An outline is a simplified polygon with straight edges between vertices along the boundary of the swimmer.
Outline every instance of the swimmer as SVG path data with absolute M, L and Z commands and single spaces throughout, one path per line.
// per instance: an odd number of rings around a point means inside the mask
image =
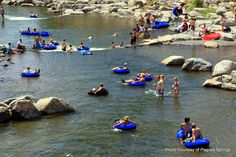
M 62 51 L 66 51 L 67 47 L 66 39 L 65 38 L 62 42 Z
M 66 52 L 74 52 L 74 50 L 72 46 L 73 45 L 69 45 L 69 50 Z

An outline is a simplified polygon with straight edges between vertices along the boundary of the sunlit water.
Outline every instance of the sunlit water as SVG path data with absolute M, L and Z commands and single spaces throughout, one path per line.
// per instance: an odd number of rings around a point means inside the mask
M 56 117 L 45 117 L 41 120 L 26 122 L 14 122 L 0 126 L 0 138 L 1 142 L 0 157 L 18 157 L 38 156 L 42 157 L 87 156 L 141 156 L 184 156 L 188 157 L 229 156 L 235 156 L 236 122 L 235 105 L 236 93 L 217 89 L 211 89 L 200 87 L 206 79 L 211 77 L 211 73 L 205 72 L 183 72 L 180 67 L 168 67 L 158 64 L 161 60 L 171 55 L 182 55 L 187 58 L 192 57 L 200 57 L 210 61 L 214 64 L 223 59 L 228 59 L 236 61 L 236 56 L 234 48 L 207 49 L 196 46 L 191 47 L 183 46 L 157 46 L 136 48 L 110 49 L 111 41 L 128 43 L 130 30 L 134 24 L 132 20 L 101 16 L 97 15 L 69 16 L 61 18 L 57 17 L 53 14 L 46 13 L 44 9 L 34 8 L 6 7 L 7 17 L 0 30 L 0 43 L 16 42 L 21 37 L 26 45 L 31 46 L 33 37 L 21 36 L 18 31 L 29 27 L 52 32 L 57 41 L 67 40 L 70 44 L 77 45 L 82 41 L 92 47 L 94 55 L 90 56 L 83 56 L 78 53 L 48 52 L 34 52 L 28 51 L 24 54 L 11 56 L 14 64 L 6 68 L 0 67 L 0 78 L 4 80 L 0 84 L 0 100 L 21 95 L 34 95 L 37 99 L 52 96 L 63 98 L 77 109 L 77 113 Z M 189 116 L 202 129 L 203 135 L 211 140 L 211 149 L 222 148 L 231 149 L 230 154 L 224 151 L 208 153 L 204 152 L 190 152 L 168 151 L 167 148 L 175 149 L 183 148 L 175 137 L 176 130 L 185 116 Z M 147 84 L 146 88 L 133 88 L 122 85 L 121 80 L 129 78 L 145 68 L 152 74 L 164 74 L 166 78 L 166 92 L 171 91 L 172 79 L 175 76 L 179 77 L 181 89 L 179 99 L 169 96 L 162 98 L 144 93 L 153 87 L 154 81 Z M 112 129 L 114 119 L 128 114 L 132 119 L 141 123 L 135 131 L 129 132 L 117 132 Z M 91 97 L 86 94 L 92 87 L 96 86 L 102 81 L 111 94 L 106 97 Z M 21 78 L 20 73 L 27 66 L 41 69 L 41 77 L 34 79 Z M 123 64 L 125 61 L 129 64 L 132 73 L 127 75 L 115 75 L 110 72 L 110 68 Z M 42 19 L 32 20 L 27 18 L 30 10 L 34 10 Z M 160 30 L 152 33 L 154 36 L 167 33 L 167 31 Z M 96 35 L 92 41 L 86 41 L 91 34 Z M 119 37 L 113 37 L 114 32 L 119 32 Z

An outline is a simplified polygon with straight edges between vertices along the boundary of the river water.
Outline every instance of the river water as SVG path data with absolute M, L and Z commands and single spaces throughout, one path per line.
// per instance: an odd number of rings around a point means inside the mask
M 3 81 L 0 84 L 0 100 L 23 95 L 34 95 L 37 99 L 52 96 L 63 98 L 77 109 L 77 113 L 55 117 L 45 117 L 39 121 L 13 122 L 0 126 L 0 139 L 1 143 L 0 152 L 0 157 L 23 157 L 38 156 L 42 157 L 87 156 L 120 156 L 124 157 L 137 156 L 144 157 L 164 156 L 208 157 L 235 156 L 236 122 L 235 105 L 236 93 L 217 89 L 211 89 L 200 87 L 206 79 L 211 77 L 211 73 L 205 72 L 184 72 L 178 67 L 168 67 L 158 64 L 161 60 L 171 55 L 181 55 L 187 58 L 194 57 L 201 57 L 215 64 L 222 59 L 236 60 L 235 47 L 230 47 L 215 49 L 208 49 L 198 46 L 156 46 L 135 48 L 109 49 L 112 40 L 117 44 L 122 41 L 128 43 L 129 33 L 134 22 L 129 19 L 125 19 L 95 15 L 71 16 L 59 18 L 52 14 L 47 13 L 45 9 L 37 8 L 6 7 L 7 16 L 5 21 L 0 28 L 0 43 L 16 42 L 21 37 L 27 46 L 31 46 L 33 37 L 21 36 L 18 31 L 29 27 L 52 32 L 56 40 L 61 41 L 65 38 L 73 45 L 78 45 L 80 41 L 87 43 L 94 51 L 92 56 L 83 56 L 77 53 L 49 52 L 34 52 L 28 51 L 24 54 L 11 56 L 14 64 L 4 68 L 0 66 L 0 76 Z M 161 98 L 145 94 L 149 89 L 153 89 L 153 82 L 148 83 L 145 88 L 133 88 L 122 85 L 121 80 L 129 78 L 145 68 L 152 74 L 164 74 L 166 78 L 166 92 L 171 91 L 172 77 L 179 76 L 181 89 L 179 98 L 167 97 Z M 211 143 L 209 152 L 187 152 L 176 139 L 175 134 L 179 125 L 186 116 L 190 117 L 202 130 L 204 136 L 210 139 Z M 132 119 L 141 123 L 135 131 L 129 132 L 117 132 L 112 129 L 114 119 L 128 114 Z M 102 81 L 111 94 L 106 97 L 91 97 L 86 94 L 92 87 L 96 86 Z M 20 73 L 27 66 L 41 69 L 41 76 L 36 79 L 27 79 L 21 78 Z M 113 75 L 109 70 L 113 67 L 123 64 L 124 62 L 128 63 L 133 73 L 126 75 Z M 39 14 L 43 19 L 31 20 L 26 18 L 31 10 Z M 169 32 L 160 30 L 153 32 L 153 36 Z M 91 42 L 87 42 L 87 37 L 92 34 L 96 36 Z M 119 32 L 119 37 L 113 37 L 114 32 Z

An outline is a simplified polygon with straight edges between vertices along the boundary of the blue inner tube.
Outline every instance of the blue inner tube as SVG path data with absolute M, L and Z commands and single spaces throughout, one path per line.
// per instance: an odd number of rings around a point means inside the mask
M 30 72 L 23 72 L 22 71 L 21 76 L 26 77 L 39 77 L 41 75 L 39 73 L 28 71 Z
M 58 44 L 59 46 L 59 42 L 53 41 L 52 44 L 57 46 Z
M 136 129 L 137 125 L 134 123 L 122 124 L 118 126 L 115 126 L 117 124 L 119 124 L 119 122 L 117 122 L 115 123 L 114 128 L 121 130 L 129 130 Z
M 91 52 L 87 50 L 81 50 L 78 52 L 82 55 L 92 55 L 92 52 Z
M 31 15 L 28 17 L 33 18 L 38 18 L 38 16 L 36 15 Z
M 174 7 L 172 10 L 172 12 L 176 17 L 177 15 L 177 17 L 183 13 L 183 11 L 178 9 L 178 7 Z
M 54 45 L 50 45 L 46 46 L 48 45 L 44 45 L 40 48 L 47 50 L 53 50 L 58 48 Z
M 119 67 L 121 68 L 117 68 L 112 71 L 115 73 L 122 74 L 129 73 L 130 72 L 129 68 L 125 69 L 121 69 L 124 67 Z
M 79 51 L 86 50 L 86 51 L 90 50 L 90 48 L 85 46 L 83 48 L 79 48 L 78 46 L 77 50 Z
M 132 81 L 134 82 L 129 82 L 128 85 L 131 86 L 137 86 L 141 87 L 146 85 L 146 83 L 144 82 L 136 81 Z
M 206 138 L 201 138 L 203 139 L 196 139 L 194 142 L 188 141 L 185 142 L 184 145 L 186 148 L 206 148 L 210 145 L 210 141 Z M 179 140 L 180 139 L 184 136 L 184 130 L 178 130 L 176 134 L 176 136 Z
M 146 75 L 145 77 L 145 81 L 149 81 L 153 80 L 153 76 L 149 75 Z M 139 74 L 135 77 L 140 78 L 140 75 Z
M 153 28 L 158 29 L 162 28 L 166 28 L 169 27 L 169 23 L 168 22 L 160 21 L 157 20 L 156 19 L 155 24 Z
M 21 34 L 24 35 L 39 35 L 41 33 L 39 32 L 32 32 L 26 31 L 22 31 Z
M 48 36 L 52 33 L 45 31 L 43 31 L 39 33 L 41 34 L 39 35 L 44 36 Z

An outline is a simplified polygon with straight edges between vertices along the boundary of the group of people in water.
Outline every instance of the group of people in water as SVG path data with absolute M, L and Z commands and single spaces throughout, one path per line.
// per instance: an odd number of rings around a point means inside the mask
M 180 139 L 182 144 L 183 144 L 188 141 L 195 142 L 197 138 L 198 139 L 202 139 L 203 137 L 201 131 L 202 130 L 198 127 L 197 127 L 195 123 L 191 123 L 190 120 L 189 116 L 188 118 L 187 116 L 184 120 L 184 121 L 180 126 L 180 130 L 183 130 L 184 131 L 184 135 L 182 139 Z

